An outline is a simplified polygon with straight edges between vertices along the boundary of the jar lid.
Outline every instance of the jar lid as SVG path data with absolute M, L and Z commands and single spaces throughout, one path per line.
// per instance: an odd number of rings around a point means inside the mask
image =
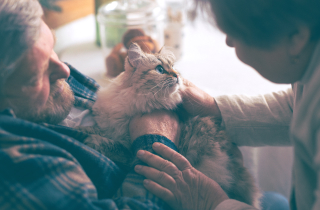
M 163 21 L 165 18 L 165 12 L 164 8 L 159 5 L 156 0 L 121 0 L 117 1 L 113 1 L 109 3 L 103 5 L 99 8 L 98 13 L 97 19 L 100 24 L 106 24 L 131 26 L 144 25 L 159 21 Z

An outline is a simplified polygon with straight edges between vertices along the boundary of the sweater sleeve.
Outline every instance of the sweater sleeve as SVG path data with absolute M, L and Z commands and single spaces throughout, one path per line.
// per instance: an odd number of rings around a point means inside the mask
M 145 178 L 141 175 L 135 173 L 133 169 L 132 169 L 125 178 L 123 183 L 118 191 L 116 197 L 116 201 L 118 197 L 123 200 L 125 198 L 136 198 L 136 200 L 131 199 L 129 202 L 122 202 L 125 206 L 121 206 L 121 208 L 127 209 L 171 209 L 166 203 L 149 192 L 144 188 L 142 183 Z M 174 143 L 170 140 L 163 136 L 157 135 L 145 135 L 136 139 L 133 143 L 131 147 L 132 153 L 135 154 L 140 150 L 146 150 L 151 152 L 155 154 L 152 148 L 152 143 L 159 142 L 177 151 L 177 148 Z M 133 163 L 133 167 L 138 164 L 146 165 L 135 156 Z
M 251 97 L 241 95 L 239 96 L 220 96 L 215 98 L 222 115 L 224 125 L 228 134 L 232 140 L 234 142 L 239 146 L 281 146 L 290 145 L 289 132 L 290 123 L 292 116 L 293 92 L 291 88 L 286 91 L 281 91 L 273 93 Z

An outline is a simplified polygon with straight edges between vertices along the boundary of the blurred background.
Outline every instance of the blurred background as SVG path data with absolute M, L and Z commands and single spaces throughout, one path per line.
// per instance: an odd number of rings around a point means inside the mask
M 195 20 L 189 21 L 193 17 L 191 0 L 149 0 L 124 0 L 113 2 L 109 0 L 40 0 L 45 10 L 44 20 L 51 28 L 55 29 L 57 40 L 55 49 L 61 60 L 69 63 L 85 74 L 95 79 L 103 86 L 107 84 L 110 78 L 120 72 L 117 66 L 117 61 L 121 61 L 121 57 L 125 51 L 125 35 L 135 31 L 140 36 L 135 40 L 147 40 L 150 45 L 147 49 L 151 51 L 150 46 L 156 48 L 164 45 L 173 51 L 178 59 L 175 66 L 182 76 L 187 79 L 213 96 L 238 94 L 251 95 L 263 94 L 289 88 L 289 85 L 277 85 L 264 79 L 250 67 L 240 62 L 237 58 L 233 49 L 226 46 L 225 37 L 215 26 L 209 24 L 205 17 L 198 15 Z M 258 182 L 263 191 L 276 191 L 289 198 L 291 176 L 292 158 L 292 147 L 264 147 L 258 148 L 242 147 L 245 163 Z M 117 69 L 113 75 L 108 74 L 107 64 L 116 63 L 109 68 Z M 100 20 L 103 24 L 101 34 L 98 23 L 99 9 L 100 7 Z M 111 62 L 105 62 L 110 58 Z

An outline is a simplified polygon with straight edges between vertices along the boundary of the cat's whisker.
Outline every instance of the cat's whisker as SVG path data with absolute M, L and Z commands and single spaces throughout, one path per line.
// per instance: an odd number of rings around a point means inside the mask
M 149 89 L 149 90 L 151 93 L 153 89 L 160 86 L 160 85 L 164 85 L 162 84 L 166 82 L 164 81 L 160 83 L 155 85 L 155 86 Z M 150 93 L 143 94 L 141 93 L 135 95 L 142 96 L 140 95 L 146 96 Z M 154 95 L 162 89 L 161 87 L 157 92 L 152 95 Z
M 164 86 L 165 84 L 166 86 L 166 80 L 161 83 L 162 85 L 162 87 L 153 95 L 156 95 L 159 91 L 163 90 Z
M 159 83 L 154 86 L 155 87 L 150 88 L 150 91 L 159 86 L 159 85 L 163 85 L 161 84 L 166 82 L 167 81 L 163 81 Z
M 162 90 L 162 88 L 161 88 L 152 94 L 155 96 L 156 96 L 156 94 Z
M 158 92 L 162 90 L 162 88 L 161 88 L 153 94 L 155 96 Z
M 166 81 L 164 81 L 156 85 L 152 88 L 149 90 L 152 90 L 160 85 L 164 82 Z
M 160 89 L 155 93 L 154 92 L 154 96 L 160 91 L 162 90 L 166 82 L 166 81 L 167 80 L 163 81 L 155 86 L 156 88 L 158 85 L 162 85 Z
M 162 82 L 157 84 L 153 87 L 148 90 L 151 92 L 152 92 L 152 90 L 157 87 L 158 87 L 164 83 L 165 81 Z M 141 96 L 142 95 L 147 96 L 149 93 L 144 94 L 140 93 L 135 95 Z M 160 89 L 159 92 L 161 89 L 160 87 Z M 157 92 L 158 92 L 158 91 L 157 90 Z
M 135 95 L 140 96 L 147 96 L 149 93 L 144 94 L 140 93 Z
M 168 81 L 168 85 L 166 87 L 165 93 L 167 90 L 167 94 L 165 96 L 167 97 L 164 97 L 165 101 L 167 102 L 168 101 L 170 97 L 170 93 L 171 81 Z
M 169 94 L 169 86 L 166 86 L 165 92 L 165 94 L 167 90 L 168 94 L 167 95 L 166 94 L 164 98 L 165 102 L 167 102 Z

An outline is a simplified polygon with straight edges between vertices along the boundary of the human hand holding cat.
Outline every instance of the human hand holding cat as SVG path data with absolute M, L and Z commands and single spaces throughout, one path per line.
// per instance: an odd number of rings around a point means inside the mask
M 148 134 L 155 134 L 164 136 L 171 140 L 171 141 L 177 145 L 179 144 L 180 129 L 178 116 L 174 113 L 170 111 L 166 110 L 156 110 L 151 113 L 141 115 L 141 114 L 134 116 L 131 120 L 129 126 L 130 137 L 132 142 L 140 136 Z
M 163 144 L 155 143 L 153 146 L 154 151 L 163 157 L 162 158 L 147 151 L 140 150 L 137 154 L 138 158 L 150 166 L 143 166 L 137 165 L 134 170 L 147 178 L 143 183 L 147 190 L 162 199 L 175 210 L 186 210 L 190 209 L 213 210 L 222 202 L 228 198 L 227 194 L 222 189 L 217 182 L 209 178 L 193 167 L 191 165 L 186 158 Z
M 186 157 L 191 168 L 182 169 L 176 162 L 176 172 L 185 176 L 174 176 L 169 172 L 161 172 L 165 177 L 170 177 L 176 181 L 176 188 L 172 189 L 168 186 L 163 186 L 168 189 L 173 197 L 170 202 L 178 208 L 182 202 L 187 202 L 187 206 L 181 206 L 185 209 L 203 209 L 214 206 L 225 192 L 232 198 L 258 207 L 260 194 L 252 177 L 243 165 L 240 152 L 237 147 L 231 148 L 231 142 L 223 128 L 219 125 L 221 116 L 220 112 L 213 98 L 208 94 L 198 88 L 188 81 L 181 78 L 174 69 L 174 57 L 172 53 L 162 50 L 160 54 L 145 54 L 137 44 L 132 44 L 128 50 L 128 56 L 126 60 L 125 70 L 109 84 L 108 88 L 102 89 L 98 92 L 98 97 L 92 109 L 99 128 L 107 138 L 117 140 L 118 144 L 128 148 L 140 136 L 148 134 L 158 134 L 166 137 L 175 143 L 182 156 Z M 185 112 L 190 111 L 179 116 L 180 123 L 177 116 L 168 109 L 176 112 L 177 108 Z M 131 163 L 133 159 L 127 160 L 125 154 L 121 164 Z M 208 197 L 197 197 L 198 193 L 209 192 Z M 170 161 L 161 162 L 164 164 L 174 164 Z M 202 208 L 192 208 L 198 205 Z M 193 196 L 195 200 L 189 199 Z M 210 189 L 205 188 L 210 185 Z M 100 144 L 96 147 L 101 148 Z M 88 142 L 93 144 L 97 142 Z
M 184 109 L 189 115 L 194 116 L 198 115 L 203 116 L 216 116 L 218 120 L 222 118 L 221 113 L 214 99 L 214 98 L 204 91 L 199 88 L 189 81 L 185 79 L 183 79 L 183 84 L 180 88 L 181 93 L 183 102 L 183 107 Z

